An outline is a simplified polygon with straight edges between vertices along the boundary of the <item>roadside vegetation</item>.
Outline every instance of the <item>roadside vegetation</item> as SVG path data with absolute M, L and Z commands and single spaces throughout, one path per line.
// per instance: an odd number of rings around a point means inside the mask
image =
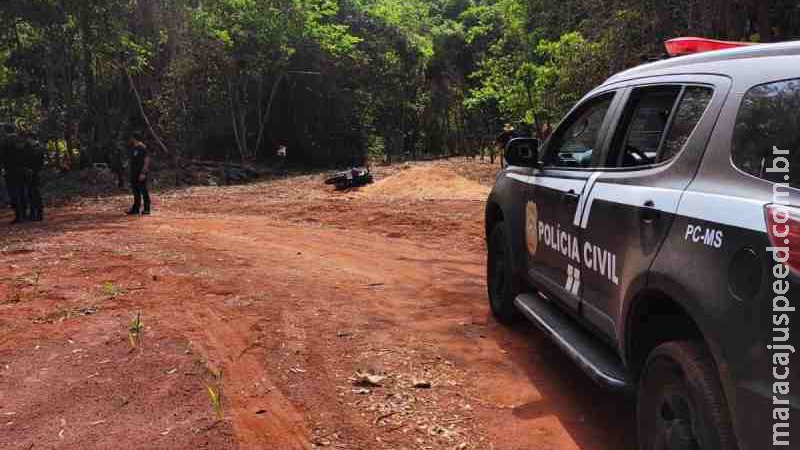
M 800 10 L 793 0 L 754 1 L 686 0 L 551 1 L 539 0 L 118 0 L 8 0 L 0 6 L 0 119 L 35 129 L 50 151 L 50 166 L 66 172 L 102 164 L 120 172 L 125 158 L 123 144 L 132 129 L 151 129 L 149 146 L 159 151 L 158 164 L 177 169 L 191 160 L 270 161 L 279 145 L 289 146 L 289 162 L 302 167 L 345 165 L 369 156 L 380 159 L 416 158 L 429 155 L 471 154 L 492 148 L 493 139 L 507 121 L 534 133 L 545 134 L 575 100 L 611 73 L 662 56 L 664 39 L 688 35 L 765 42 L 791 39 L 800 35 Z M 188 183 L 176 175 L 176 184 Z

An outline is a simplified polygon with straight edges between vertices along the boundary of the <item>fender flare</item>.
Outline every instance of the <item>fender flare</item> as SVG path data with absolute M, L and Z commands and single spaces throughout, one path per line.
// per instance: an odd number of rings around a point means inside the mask
M 620 343 L 621 355 L 627 367 L 631 367 L 631 351 L 632 343 L 635 337 L 631 335 L 633 312 L 636 306 L 651 299 L 665 298 L 679 306 L 697 328 L 714 359 L 723 388 L 731 410 L 735 409 L 735 398 L 736 386 L 727 364 L 722 355 L 722 350 L 717 336 L 713 331 L 714 325 L 705 310 L 701 307 L 702 303 L 694 296 L 673 279 L 665 275 L 650 273 L 647 278 L 646 287 L 631 294 L 622 307 L 622 317 L 620 333 Z

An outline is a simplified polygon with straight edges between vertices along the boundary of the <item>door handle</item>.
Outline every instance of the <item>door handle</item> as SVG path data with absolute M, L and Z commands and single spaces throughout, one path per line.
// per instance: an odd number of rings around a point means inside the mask
M 641 219 L 643 223 L 647 224 L 651 224 L 658 220 L 661 216 L 661 212 L 657 209 L 654 201 L 648 200 L 641 209 Z
M 581 196 L 574 191 L 575 190 L 570 190 L 570 191 L 563 193 L 563 198 L 565 201 L 577 203 L 579 202 Z

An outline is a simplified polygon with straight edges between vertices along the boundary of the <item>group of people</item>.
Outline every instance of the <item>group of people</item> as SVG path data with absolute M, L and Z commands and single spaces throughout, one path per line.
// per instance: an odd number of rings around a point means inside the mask
M 3 170 L 5 182 L 10 204 L 14 211 L 14 224 L 30 221 L 42 221 L 44 217 L 42 198 L 40 190 L 40 174 L 44 166 L 45 150 L 30 131 L 18 131 L 13 124 L 1 124 L 0 129 L 0 166 Z
M 32 132 L 25 130 L 19 130 L 12 124 L 0 124 L 0 167 L 8 196 L 8 201 L 14 212 L 13 224 L 44 220 L 44 211 L 40 187 L 41 181 L 41 173 L 45 164 L 45 150 Z M 134 199 L 132 207 L 125 212 L 129 215 L 149 215 L 151 211 L 151 202 L 148 187 L 148 182 L 151 165 L 151 155 L 143 140 L 142 134 L 134 131 L 126 145 L 129 156 L 130 182 Z M 6 206 L 1 202 L 0 207 Z

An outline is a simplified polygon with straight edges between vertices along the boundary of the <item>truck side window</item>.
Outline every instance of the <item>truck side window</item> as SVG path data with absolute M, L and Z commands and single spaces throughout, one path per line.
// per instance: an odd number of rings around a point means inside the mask
M 545 158 L 546 165 L 553 167 L 585 168 L 591 166 L 593 154 L 600 144 L 601 129 L 614 97 L 614 92 L 600 96 L 591 100 L 586 104 L 567 118 L 564 124 L 557 132 Z
M 669 85 L 634 89 L 631 95 L 613 140 L 610 154 L 607 163 L 607 167 L 624 167 L 629 168 L 646 166 L 669 161 L 675 157 L 684 147 L 709 105 L 713 92 L 709 87 Z
M 754 176 L 776 183 L 788 182 L 792 187 L 800 188 L 800 108 L 800 78 L 756 86 L 746 93 L 742 101 L 734 131 L 734 140 L 732 150 L 732 162 L 741 170 Z M 789 163 L 789 173 L 766 170 L 774 165 L 774 158 L 785 157 Z M 775 149 L 790 152 L 783 155 L 778 154 Z

